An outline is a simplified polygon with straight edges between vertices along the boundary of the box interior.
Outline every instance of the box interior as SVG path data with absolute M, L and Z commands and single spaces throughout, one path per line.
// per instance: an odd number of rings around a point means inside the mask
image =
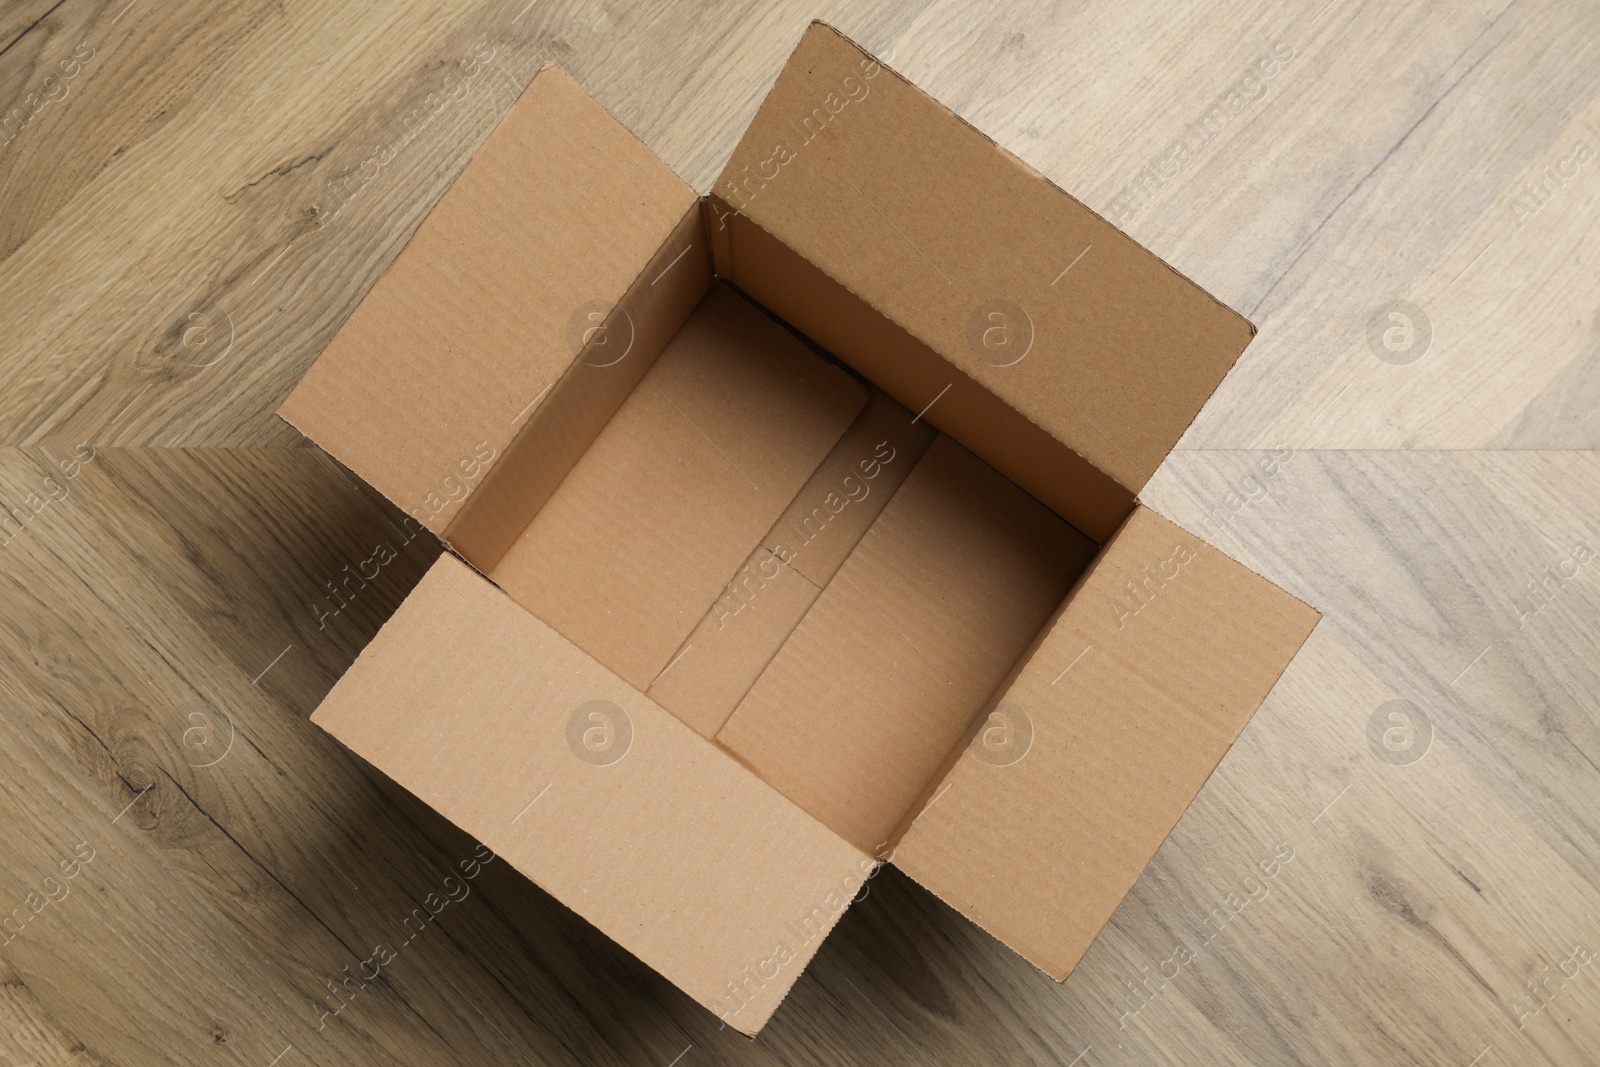
M 628 354 L 637 382 L 499 556 L 454 546 L 511 598 L 862 851 L 887 855 L 896 830 L 1094 556 L 1096 543 L 951 436 L 900 404 L 869 377 L 802 336 L 723 280 L 714 280 L 677 332 L 654 353 L 635 336 Z M 558 393 L 541 406 L 540 417 L 568 422 L 559 408 L 572 393 Z M 475 498 L 524 491 L 513 480 L 482 486 Z M 520 509 L 488 500 L 479 507 L 508 515 Z M 827 306 L 808 309 L 810 318 L 830 319 Z

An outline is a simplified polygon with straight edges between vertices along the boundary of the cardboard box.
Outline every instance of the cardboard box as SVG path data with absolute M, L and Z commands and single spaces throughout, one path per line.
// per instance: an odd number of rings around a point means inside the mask
M 890 861 L 1056 979 L 1065 979 L 1318 620 L 1317 612 L 1138 504 L 1137 494 L 1250 340 L 1252 326 L 827 26 L 810 26 L 709 196 L 699 197 L 554 66 L 543 69 L 283 405 L 281 415 L 451 546 L 318 709 L 314 720 L 743 1033 L 759 1031 L 877 863 Z

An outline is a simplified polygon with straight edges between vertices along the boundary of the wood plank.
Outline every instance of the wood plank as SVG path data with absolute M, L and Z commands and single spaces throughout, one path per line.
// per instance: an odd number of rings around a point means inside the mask
M 1353 0 L 1022 3 L 641 4 L 566 0 L 228 6 L 26 1 L 0 11 L 0 219 L 0 456 L 0 504 L 30 515 L 1 545 L 0 912 L 0 1015 L 5 1062 L 697 1063 L 1587 1063 L 1600 1041 L 1600 978 L 1572 952 L 1598 950 L 1600 603 L 1592 564 L 1567 564 L 1577 544 L 1600 553 L 1600 352 L 1594 261 L 1600 209 L 1600 23 L 1556 0 L 1447 6 Z M 739 1038 L 518 875 L 492 861 L 413 941 L 402 924 L 475 845 L 304 720 L 440 549 L 430 541 L 399 544 L 392 511 L 281 425 L 272 412 L 544 60 L 555 59 L 698 189 L 714 177 L 809 18 L 825 17 L 1254 321 L 1261 333 L 1144 495 L 1153 507 L 1319 607 L 1328 617 L 1068 983 L 1057 986 L 903 877 L 886 871 L 850 911 L 759 1041 Z M 1231 90 L 1246 96 L 1177 169 L 1140 179 Z M 1381 347 L 1397 299 L 1421 308 L 1432 330 L 1424 352 Z M 396 958 L 345 1003 L 333 989 L 383 942 Z M 1380 746 L 1419 711 L 1431 740 L 1419 760 Z M 395 551 L 376 579 L 339 586 L 382 543 Z M 66 881 L 60 865 L 82 843 L 95 856 Z

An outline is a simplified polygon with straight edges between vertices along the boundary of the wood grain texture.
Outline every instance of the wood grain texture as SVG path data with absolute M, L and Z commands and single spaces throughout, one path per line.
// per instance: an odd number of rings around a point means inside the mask
M 1577 961 L 1600 950 L 1600 562 L 1567 562 L 1600 549 L 1600 271 L 1600 10 L 1550 1 L 1376 4 L 1363 0 L 793 4 L 573 0 L 243 5 L 66 0 L 0 8 L 0 504 L 15 515 L 0 554 L 0 945 L 0 1052 L 5 1063 L 558 1063 L 1589 1064 L 1600 1058 L 1600 967 Z M 1072 977 L 1058 986 L 892 870 L 875 878 L 757 1042 L 740 1038 L 501 863 L 414 938 L 402 922 L 474 844 L 305 720 L 440 549 L 397 531 L 391 510 L 275 418 L 273 411 L 543 61 L 555 59 L 698 189 L 708 187 L 809 18 L 824 16 L 1259 325 L 1260 334 L 1144 494 L 1151 506 L 1320 608 L 1327 617 Z M 382 543 L 398 557 L 338 612 L 325 591 Z M 462 98 L 428 109 L 447 72 L 477 48 L 494 52 Z M 1177 168 L 1160 163 L 1229 91 L 1240 100 Z M 380 943 L 398 950 L 379 978 L 342 985 Z M 1396 754 L 1372 739 L 1403 723 L 1413 746 Z M 1398 300 L 1414 331 L 1381 343 Z

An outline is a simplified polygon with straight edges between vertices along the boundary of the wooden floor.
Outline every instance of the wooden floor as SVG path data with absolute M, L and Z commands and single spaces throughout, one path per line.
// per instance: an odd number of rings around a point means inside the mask
M 0 553 L 0 907 L 0 1064 L 849 1064 L 1589 1064 L 1600 1062 L 1600 84 L 1600 9 L 1558 0 L 879 3 L 379 0 L 226 4 L 196 0 L 10 0 L 0 11 L 0 503 L 15 514 Z M 440 549 L 417 539 L 346 609 L 320 622 L 324 585 L 395 537 L 385 506 L 278 421 L 273 411 L 541 63 L 555 59 L 692 183 L 705 190 L 809 18 L 827 18 L 1259 325 L 1260 334 L 1145 494 L 1146 502 L 1323 610 L 1325 620 L 1070 980 L 1058 986 L 892 870 L 850 911 L 759 1041 L 739 1037 L 505 866 L 491 863 L 460 902 L 347 1003 L 331 992 L 473 845 L 305 720 Z M 383 166 L 371 161 L 461 59 L 490 54 L 479 73 Z M 1178 169 L 1164 163 L 1220 99 L 1229 117 Z

